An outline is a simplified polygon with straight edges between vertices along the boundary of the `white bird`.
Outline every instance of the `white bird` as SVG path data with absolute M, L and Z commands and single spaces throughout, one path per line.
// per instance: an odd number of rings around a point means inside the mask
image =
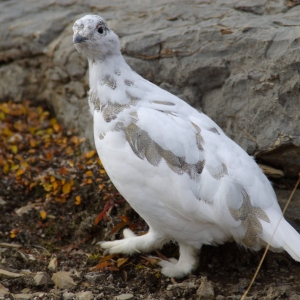
M 255 162 L 243 149 L 225 135 L 221 128 L 207 116 L 193 108 L 184 101 L 144 79 L 130 68 L 121 54 L 119 38 L 107 25 L 101 16 L 87 15 L 75 22 L 73 39 L 76 49 L 87 57 L 89 64 L 89 107 L 94 120 L 94 136 L 97 152 L 109 176 L 116 187 L 133 208 L 147 223 L 149 227 L 148 233 L 142 236 L 137 236 L 128 229 L 124 229 L 124 239 L 113 241 L 101 242 L 101 247 L 111 253 L 133 254 L 137 252 L 148 252 L 161 247 L 166 243 L 172 240 L 178 243 L 180 250 L 179 259 L 162 260 L 159 264 L 165 277 L 183 277 L 197 267 L 198 250 L 205 244 L 213 245 L 220 244 L 233 239 L 239 244 L 254 250 L 259 250 L 269 242 L 282 215 L 275 193 L 269 181 Z M 286 250 L 295 260 L 300 261 L 300 235 L 283 217 L 271 242 L 271 249 L 275 251 Z

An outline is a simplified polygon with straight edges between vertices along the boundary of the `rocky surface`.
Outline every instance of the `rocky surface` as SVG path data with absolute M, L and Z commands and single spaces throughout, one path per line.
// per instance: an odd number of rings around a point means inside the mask
M 287 2 L 283 0 L 257 0 L 253 1 L 219 0 L 169 1 L 163 0 L 147 1 L 129 0 L 119 1 L 115 0 L 89 1 L 77 0 L 51 1 L 43 2 L 35 0 L 13 1 L 0 1 L 0 78 L 0 100 L 14 99 L 20 100 L 25 98 L 42 101 L 47 101 L 61 121 L 68 127 L 75 127 L 82 136 L 87 136 L 93 146 L 91 119 L 88 113 L 86 95 L 88 88 L 87 65 L 86 59 L 77 53 L 72 43 L 72 25 L 75 19 L 88 13 L 97 13 L 107 19 L 109 25 L 121 38 L 122 51 L 131 67 L 143 76 L 187 101 L 213 118 L 226 132 L 232 138 L 251 154 L 255 154 L 260 161 L 284 172 L 285 178 L 295 179 L 300 169 L 300 133 L 299 111 L 300 99 L 299 95 L 300 81 L 300 23 L 299 19 L 300 9 L 293 1 Z M 282 187 L 286 186 L 287 182 L 281 181 Z

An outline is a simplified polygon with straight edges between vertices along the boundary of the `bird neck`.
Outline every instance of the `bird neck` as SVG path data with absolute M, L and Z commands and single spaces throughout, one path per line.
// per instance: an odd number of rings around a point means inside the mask
M 139 77 L 129 66 L 126 62 L 121 54 L 119 55 L 112 55 L 103 60 L 95 60 L 89 59 L 89 73 L 90 89 L 89 94 L 93 97 L 97 96 L 102 105 L 106 105 L 108 103 L 114 103 L 125 104 L 131 101 L 128 95 L 129 85 L 133 82 L 127 83 L 130 81 L 127 79 L 134 79 Z

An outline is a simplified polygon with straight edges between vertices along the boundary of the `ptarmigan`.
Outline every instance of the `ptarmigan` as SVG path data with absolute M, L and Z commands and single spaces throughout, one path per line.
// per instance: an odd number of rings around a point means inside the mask
M 268 243 L 282 214 L 274 192 L 268 180 L 254 161 L 246 152 L 224 134 L 221 128 L 204 114 L 197 111 L 182 100 L 141 77 L 128 66 L 121 54 L 119 38 L 107 25 L 101 16 L 87 15 L 75 22 L 73 39 L 76 49 L 87 57 L 89 64 L 89 78 L 90 82 L 89 101 L 90 110 L 94 119 L 94 137 L 97 151 L 109 176 L 119 191 L 136 211 L 149 225 L 149 232 L 142 236 L 137 236 L 128 229 L 124 229 L 124 239 L 100 243 L 101 247 L 112 253 L 132 254 L 136 252 L 146 252 L 160 247 L 172 239 L 181 247 L 179 260 L 172 259 L 159 263 L 165 276 L 174 277 L 185 276 L 197 267 L 197 253 L 203 244 L 220 244 L 232 239 L 246 247 L 257 250 Z M 278 251 L 285 249 L 295 260 L 300 261 L 300 236 L 283 218 L 271 243 L 271 249 Z

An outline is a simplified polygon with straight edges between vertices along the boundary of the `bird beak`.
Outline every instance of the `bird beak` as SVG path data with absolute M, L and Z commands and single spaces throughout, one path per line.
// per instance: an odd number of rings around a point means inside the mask
M 73 38 L 73 40 L 74 44 L 81 43 L 89 39 L 78 34 L 76 34 Z

